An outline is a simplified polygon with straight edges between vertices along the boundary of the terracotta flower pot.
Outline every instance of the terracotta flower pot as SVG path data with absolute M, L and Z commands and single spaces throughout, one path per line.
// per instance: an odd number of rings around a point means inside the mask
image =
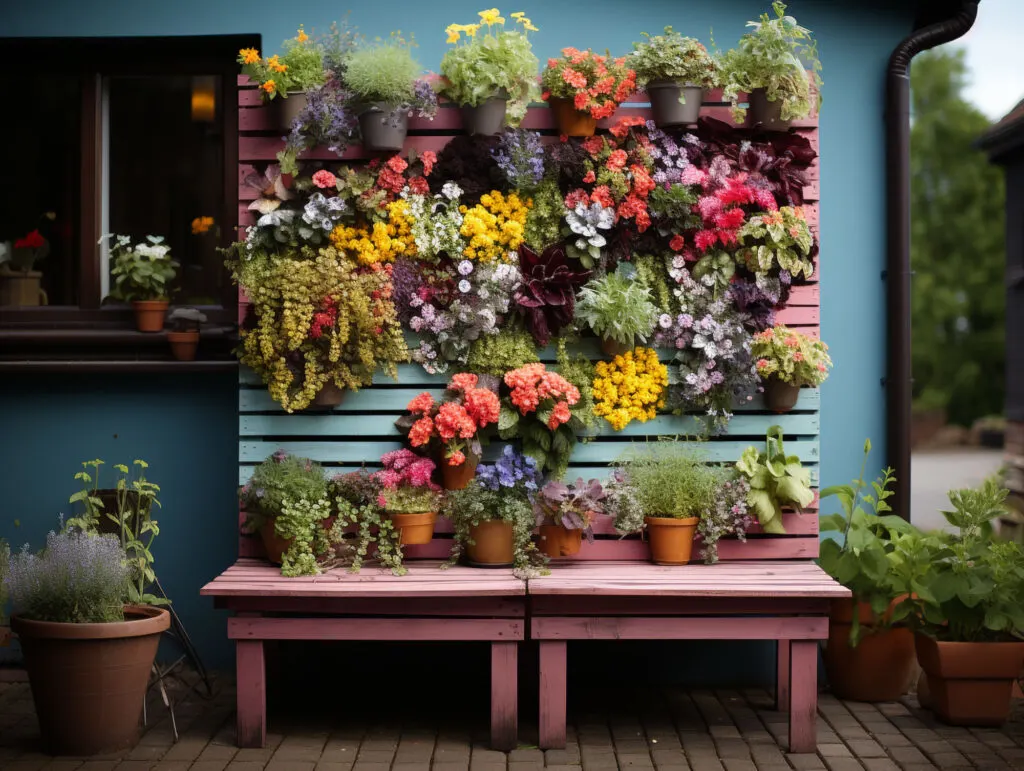
M 434 528 L 437 516 L 436 512 L 428 512 L 426 513 L 405 514 L 399 513 L 389 513 L 388 515 L 394 527 L 400 534 L 400 545 L 422 545 L 430 543 L 433 537 Z
M 769 377 L 763 382 L 764 390 L 764 400 L 768 409 L 778 414 L 788 413 L 796 406 L 800 393 L 800 387 L 791 383 L 787 383 L 774 377 Z
M 463 123 L 468 134 L 490 136 L 500 133 L 504 127 L 507 107 L 508 97 L 507 93 L 503 91 L 475 106 L 463 105 L 461 109 L 463 118 Z
M 328 381 L 320 390 L 314 398 L 310 406 L 313 408 L 330 409 L 341 404 L 344 398 L 345 391 L 334 384 Z
M 271 101 L 268 106 L 270 110 L 273 124 L 279 133 L 289 133 L 293 123 L 305 107 L 307 103 L 307 93 L 302 91 L 288 92 L 287 98 L 278 97 Z
M 587 112 L 578 110 L 574 106 L 573 100 L 559 97 L 550 97 L 549 104 L 554 116 L 555 122 L 560 134 L 572 137 L 586 137 L 593 136 L 596 130 L 598 121 Z
M 569 530 L 558 525 L 540 525 L 539 532 L 538 549 L 547 556 L 553 558 L 576 555 L 582 546 L 582 530 Z
M 645 517 L 646 528 L 650 545 L 652 561 L 660 565 L 685 565 L 691 560 L 693 542 L 699 520 L 697 517 L 681 518 Z
M 14 616 L 11 620 L 12 630 L 19 636 L 44 746 L 52 754 L 85 756 L 131 748 L 137 740 L 145 695 L 160 636 L 169 627 L 170 617 L 166 610 L 145 606 L 125 607 L 125 621 L 110 623 L 59 623 L 28 620 Z
M 137 330 L 141 332 L 159 332 L 163 330 L 166 312 L 169 304 L 168 300 L 151 300 L 149 301 L 136 301 L 132 303 L 135 313 Z
M 755 89 L 749 94 L 748 101 L 749 107 L 748 111 L 749 125 L 754 128 L 759 128 L 764 130 L 785 131 L 790 128 L 791 121 L 781 119 L 781 113 L 782 101 L 773 102 L 768 100 L 764 89 Z
M 895 701 L 909 689 L 914 672 L 915 651 L 913 633 L 905 627 L 894 627 L 863 635 L 857 647 L 850 647 L 849 640 L 854 605 L 852 599 L 842 599 L 831 602 L 828 642 L 822 654 L 832 691 L 838 698 L 866 702 Z M 868 603 L 858 603 L 857 607 L 860 623 L 865 625 L 875 623 L 876 619 Z
M 475 476 L 480 458 L 469 454 L 464 462 L 456 466 L 452 466 L 442 457 L 438 462 L 441 472 L 443 490 L 461 490 L 467 487 Z
M 472 542 L 466 545 L 467 562 L 474 567 L 510 567 L 514 561 L 514 533 L 512 524 L 499 520 L 494 520 L 481 523 L 470 527 L 469 536 Z
M 1024 642 L 953 642 L 939 641 L 922 634 L 916 634 L 915 641 L 918 660 L 927 677 L 933 711 L 944 722 L 955 725 L 984 726 L 999 726 L 1008 719 L 1014 680 L 1019 676 L 1024 658 Z
M 632 345 L 624 344 L 608 338 L 601 338 L 600 345 L 602 353 L 608 356 L 612 357 L 624 354 L 634 349 Z
M 42 272 L 36 271 L 13 271 L 4 266 L 0 266 L 0 306 L 9 306 L 32 307 L 44 306 L 48 304 L 47 294 L 41 287 Z
M 392 105 L 381 102 L 369 105 L 358 117 L 363 146 L 368 150 L 379 152 L 397 152 L 402 151 L 408 129 L 408 114 L 403 110 L 398 110 Z
M 187 331 L 168 331 L 167 336 L 171 349 L 172 354 L 176 360 L 183 361 L 191 361 L 195 359 L 197 349 L 199 340 L 199 333 L 196 329 Z
M 670 127 L 696 124 L 699 117 L 703 99 L 703 89 L 699 86 L 667 80 L 657 80 L 648 82 L 646 89 L 650 102 L 653 119 L 657 127 Z M 681 96 L 684 101 L 680 102 Z
M 292 545 L 293 539 L 280 537 L 276 532 L 274 520 L 269 518 L 264 521 L 259 530 L 259 534 L 264 547 L 266 557 L 271 563 L 281 565 L 284 553 Z M 329 530 L 336 520 L 335 515 L 322 520 L 322 526 L 324 530 Z

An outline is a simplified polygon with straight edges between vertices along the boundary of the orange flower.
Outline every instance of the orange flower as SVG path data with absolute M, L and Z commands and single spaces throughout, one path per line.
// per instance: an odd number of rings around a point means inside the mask
M 275 81 L 271 79 L 272 80 L 268 80 L 261 85 L 261 87 L 266 93 L 271 94 L 275 93 L 276 89 Z
M 303 43 L 309 40 L 309 36 L 305 33 L 304 29 L 300 26 L 297 33 L 297 38 L 296 38 L 299 43 Z
M 239 55 L 243 64 L 254 64 L 260 61 L 260 56 L 258 50 L 253 48 L 240 49 Z

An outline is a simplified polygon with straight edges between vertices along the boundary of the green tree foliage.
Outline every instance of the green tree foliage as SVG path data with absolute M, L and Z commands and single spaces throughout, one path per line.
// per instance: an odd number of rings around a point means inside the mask
M 1001 169 L 989 163 L 984 153 L 971 145 L 990 126 L 987 118 L 962 96 L 968 75 L 963 49 L 941 48 L 918 56 L 912 66 L 911 191 L 912 223 L 911 263 L 914 273 L 912 299 L 913 347 L 912 361 L 915 403 L 922 408 L 947 408 L 950 421 L 966 425 L 982 415 L 1003 412 L 1004 400 L 1005 250 L 1004 227 L 1004 181 Z

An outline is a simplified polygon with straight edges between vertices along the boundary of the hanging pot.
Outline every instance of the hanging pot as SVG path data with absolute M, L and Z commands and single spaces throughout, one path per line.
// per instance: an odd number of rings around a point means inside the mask
M 569 530 L 559 525 L 540 525 L 539 532 L 538 548 L 545 555 L 552 558 L 572 556 L 579 552 L 582 544 L 582 531 L 577 529 Z
M 500 133 L 504 127 L 508 100 L 508 94 L 503 90 L 497 94 L 487 99 L 475 106 L 463 105 L 461 108 L 464 126 L 469 135 L 476 135 L 491 136 Z
M 408 130 L 408 116 L 407 112 L 387 103 L 375 102 L 366 107 L 358 116 L 363 146 L 368 150 L 378 152 L 398 152 L 402 150 Z
M 176 360 L 183 361 L 191 361 L 195 359 L 197 349 L 199 340 L 199 333 L 196 329 L 186 331 L 168 331 L 167 336 L 171 349 L 172 354 Z
M 307 94 L 303 91 L 289 91 L 287 98 L 277 97 L 268 104 L 272 120 L 273 127 L 280 133 L 289 133 L 294 122 L 307 105 Z
M 633 346 L 628 344 L 621 343 L 609 338 L 601 338 L 600 343 L 600 347 L 603 354 L 612 357 L 622 355 L 633 350 Z
M 32 307 L 44 306 L 48 304 L 47 294 L 41 287 L 42 272 L 36 271 L 13 271 L 2 265 L 0 269 L 0 306 L 9 306 Z
M 933 711 L 944 722 L 955 725 L 978 726 L 1000 726 L 1008 719 L 1014 681 L 1019 676 L 1024 660 L 1024 642 L 955 642 L 939 641 L 919 633 L 914 637 L 918 660 L 927 677 Z
M 345 391 L 332 382 L 328 382 L 320 388 L 310 405 L 311 408 L 331 409 L 341 404 L 344 398 Z
M 474 567 L 512 567 L 514 560 L 514 532 L 512 524 L 501 520 L 491 520 L 474 525 L 469 528 L 470 543 L 466 545 L 467 562 Z
M 588 112 L 577 110 L 574 105 L 573 100 L 559 97 L 550 97 L 549 104 L 554 116 L 555 123 L 560 134 L 572 137 L 586 137 L 593 136 L 596 130 L 598 121 Z
M 12 617 L 10 625 L 19 638 L 44 746 L 52 754 L 83 756 L 112 752 L 132 747 L 137 741 L 146 691 L 160 636 L 170 626 L 170 616 L 166 610 L 148 606 L 126 606 L 124 621 L 108 623 L 67 623 L 45 622 Z
M 430 543 L 432 539 L 437 516 L 436 512 L 410 514 L 396 513 L 389 513 L 388 516 L 395 530 L 400 532 L 400 545 L 422 545 Z
M 693 542 L 699 520 L 697 517 L 681 518 L 655 517 L 644 517 L 653 563 L 661 565 L 685 565 L 691 560 Z
M 437 461 L 441 471 L 443 490 L 461 490 L 467 487 L 475 476 L 479 461 L 479 457 L 469 453 L 463 463 L 453 467 L 442 457 Z
M 782 101 L 768 101 L 765 89 L 755 89 L 748 95 L 748 102 L 749 124 L 751 128 L 758 128 L 763 130 L 782 131 L 788 130 L 791 124 L 791 120 L 783 120 L 781 117 Z
M 700 114 L 704 93 L 702 87 L 669 80 L 656 80 L 648 82 L 646 89 L 651 106 L 652 117 L 657 127 L 671 127 L 696 124 Z
M 135 313 L 137 330 L 141 332 L 159 332 L 163 330 L 166 312 L 169 304 L 167 300 L 149 300 L 147 301 L 136 301 L 132 303 Z
M 782 381 L 772 375 L 763 381 L 764 391 L 764 400 L 768 409 L 777 414 L 789 413 L 795 406 L 800 394 L 800 386 Z

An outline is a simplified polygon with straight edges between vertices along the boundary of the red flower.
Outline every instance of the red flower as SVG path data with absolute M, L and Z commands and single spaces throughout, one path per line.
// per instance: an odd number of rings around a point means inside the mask
M 596 180 L 596 176 L 593 170 L 589 170 L 583 177 L 583 182 L 588 184 L 592 183 Z
M 461 465 L 466 461 L 466 457 L 464 453 L 458 450 L 454 450 L 451 454 L 447 456 L 447 462 L 449 466 L 457 466 Z
M 430 191 L 429 184 L 425 178 L 420 175 L 409 180 L 409 188 L 412 193 L 425 196 L 429 194 Z
M 411 400 L 407 406 L 407 410 L 416 414 L 423 414 L 425 415 L 433 410 L 434 404 L 433 398 L 429 392 L 423 392 Z
M 599 154 L 605 149 L 605 141 L 603 137 L 595 135 L 587 138 L 581 142 L 581 147 L 594 157 Z
M 466 391 L 464 401 L 467 412 L 474 420 L 478 428 L 482 428 L 486 426 L 497 422 L 500 414 L 500 402 L 497 395 L 489 389 L 483 388 L 471 388 Z
M 422 417 L 413 424 L 409 432 L 409 439 L 410 443 L 414 448 L 428 444 L 435 431 L 435 427 L 433 421 L 430 417 Z
M 584 91 L 579 91 L 575 96 L 573 102 L 575 109 L 582 111 L 587 107 L 589 100 L 588 92 Z
M 621 149 L 617 149 L 611 153 L 607 161 L 607 167 L 614 171 L 619 171 L 623 169 L 627 163 L 628 157 L 625 151 Z
M 717 227 L 724 229 L 732 229 L 739 228 L 743 223 L 745 218 L 745 214 L 743 210 L 739 208 L 732 208 L 715 216 L 715 223 Z
M 683 249 L 685 245 L 685 241 L 682 235 L 677 234 L 674 235 L 669 244 L 669 247 L 674 251 L 679 252 Z
M 630 127 L 644 125 L 646 121 L 641 117 L 622 117 L 613 127 L 609 129 L 610 133 L 619 138 L 623 138 L 628 134 Z
M 37 228 L 26 235 L 26 236 L 14 242 L 14 248 L 29 248 L 34 249 L 42 247 L 45 244 L 45 240 Z
M 390 157 L 386 162 L 386 166 L 397 173 L 403 173 L 408 167 L 408 163 L 398 155 Z
M 436 152 L 427 150 L 422 152 L 420 155 L 420 160 L 423 166 L 423 173 L 425 177 L 430 175 L 437 160 Z
M 695 246 L 701 251 L 705 251 L 711 246 L 715 244 L 717 239 L 716 232 L 712 230 L 700 230 L 695 235 Z
M 312 180 L 315 185 L 320 188 L 323 189 L 335 187 L 337 181 L 335 175 L 327 169 L 320 169 L 312 175 Z
M 609 208 L 614 207 L 614 200 L 608 186 L 604 185 L 601 185 L 596 187 L 590 196 L 591 201 L 600 203 L 605 208 Z
M 567 209 L 574 209 L 579 203 L 588 204 L 590 199 L 588 193 L 582 189 L 576 189 L 567 194 L 564 202 Z

